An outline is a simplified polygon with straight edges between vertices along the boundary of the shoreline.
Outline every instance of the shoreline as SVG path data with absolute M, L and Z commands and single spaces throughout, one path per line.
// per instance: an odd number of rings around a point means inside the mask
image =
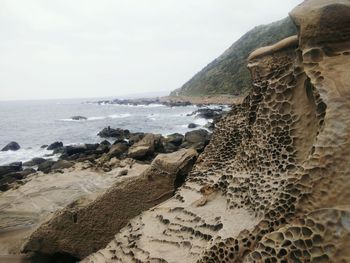
M 228 106 L 241 103 L 246 96 L 222 95 L 218 96 L 202 96 L 198 97 L 182 96 L 170 96 L 156 97 L 146 98 L 124 99 L 113 99 L 107 100 L 87 101 L 87 103 L 106 104 L 129 105 L 135 106 L 142 105 L 146 105 L 159 104 L 171 107 L 188 106 L 196 106 L 201 107 L 213 105 L 220 106 L 220 105 L 224 106 Z

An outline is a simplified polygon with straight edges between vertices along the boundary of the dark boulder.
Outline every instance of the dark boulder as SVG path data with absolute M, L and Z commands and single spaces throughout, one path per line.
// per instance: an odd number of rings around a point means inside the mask
M 32 168 L 28 168 L 24 169 L 24 170 L 20 172 L 23 176 L 24 178 L 31 174 L 36 173 L 36 170 Z
M 75 165 L 73 164 L 75 163 L 68 161 L 64 160 L 60 160 L 58 161 L 52 165 L 51 169 L 52 171 L 57 170 L 65 169 L 70 168 Z
M 32 166 L 38 165 L 46 161 L 47 160 L 43 158 L 39 158 L 38 157 L 34 158 L 31 160 L 23 163 L 23 166 L 31 167 Z
M 191 131 L 186 133 L 185 135 L 184 142 L 181 146 L 185 148 L 193 148 L 197 150 L 198 152 L 202 152 L 206 146 L 209 142 L 210 138 L 210 135 L 208 131 L 203 129 L 199 129 L 197 130 Z
M 108 140 L 104 140 L 99 144 L 101 145 L 105 145 L 110 146 L 111 144 Z
M 39 148 L 44 149 L 45 149 L 49 146 L 45 144 L 46 145 L 43 145 Z
M 51 172 L 52 167 L 56 162 L 51 160 L 47 160 L 39 165 L 38 166 L 38 171 L 42 171 L 43 173 L 47 173 Z
M 11 150 L 12 151 L 16 151 L 20 149 L 20 146 L 17 142 L 13 141 L 9 143 L 3 148 L 2 149 L 1 151 L 7 151 Z
M 121 158 L 123 156 L 127 155 L 127 153 L 129 148 L 127 144 L 123 143 L 119 143 L 112 146 L 111 147 L 108 153 L 109 160 L 110 159 L 114 157 L 119 158 Z
M 71 119 L 74 120 L 87 120 L 87 117 L 81 116 L 77 115 L 79 116 L 72 116 Z
M 198 127 L 198 125 L 194 123 L 190 123 L 188 126 L 188 128 L 193 129 L 197 127 Z
M 175 134 L 171 134 L 166 137 L 166 141 L 176 146 L 180 146 L 182 143 L 184 139 L 184 135 L 177 133 L 173 133 Z
M 65 146 L 63 149 L 63 154 L 66 155 L 70 156 L 70 155 L 83 153 L 95 151 L 99 146 L 99 144 L 84 144 L 80 145 L 73 145 Z
M 55 150 L 63 147 L 63 143 L 61 142 L 55 142 L 51 144 L 47 147 L 47 150 Z
M 184 140 L 189 143 L 192 143 L 205 142 L 209 141 L 210 135 L 209 137 L 209 132 L 203 129 L 199 129 L 197 130 L 191 131 L 186 133 L 185 136 Z
M 171 153 L 176 151 L 180 148 L 179 147 L 165 140 L 163 140 L 162 143 L 163 149 L 163 153 Z
M 194 115 L 199 118 L 209 119 L 213 119 L 218 117 L 222 115 L 225 112 L 221 109 L 214 109 L 206 108 L 202 108 L 195 111 L 191 114 L 189 115 Z
M 109 127 L 111 126 L 108 126 L 98 133 L 97 135 L 103 138 L 116 138 L 123 139 L 129 136 L 130 133 L 129 130 L 124 130 L 119 128 L 115 129 Z
M 0 166 L 0 177 L 1 177 L 7 174 L 20 171 L 22 170 L 22 163 L 20 162 L 16 162 L 6 165 Z

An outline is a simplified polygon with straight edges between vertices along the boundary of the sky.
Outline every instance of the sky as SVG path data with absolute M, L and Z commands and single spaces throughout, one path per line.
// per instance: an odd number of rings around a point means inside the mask
M 257 25 L 266 24 L 284 18 L 302 0 L 245 0 L 241 1 L 227 0 L 62 0 L 0 0 L 0 100 L 108 97 L 115 97 L 140 93 L 145 94 L 153 92 L 165 94 L 181 86 L 205 66 L 222 53 L 243 34 Z

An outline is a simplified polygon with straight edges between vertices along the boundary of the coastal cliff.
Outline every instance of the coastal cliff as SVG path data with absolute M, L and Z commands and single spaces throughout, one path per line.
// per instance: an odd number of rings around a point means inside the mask
M 280 40 L 290 36 L 296 34 L 296 27 L 288 16 L 287 18 L 265 25 L 258 26 L 249 31 L 233 44 L 221 55 L 206 66 L 181 87 L 171 93 L 171 96 L 203 97 L 212 95 L 219 96 L 223 94 L 230 95 L 236 95 L 244 96 L 248 93 L 252 83 L 252 79 L 246 66 L 246 59 L 252 51 L 260 47 L 272 44 Z
M 350 2 L 343 0 L 307 0 L 293 10 L 290 14 L 298 29 L 298 36 L 290 37 L 275 44 L 255 51 L 249 56 L 248 65 L 253 81 L 252 90 L 242 104 L 234 107 L 217 125 L 209 145 L 201 155 L 185 183 L 172 198 L 132 219 L 105 248 L 87 257 L 83 262 L 350 262 L 350 176 L 350 76 L 347 72 L 350 61 Z

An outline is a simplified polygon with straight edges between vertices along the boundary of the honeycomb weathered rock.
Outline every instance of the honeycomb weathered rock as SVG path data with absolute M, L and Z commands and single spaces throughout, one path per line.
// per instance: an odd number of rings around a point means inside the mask
M 133 219 L 106 248 L 89 256 L 83 262 L 350 262 L 350 99 L 350 75 L 347 68 L 350 64 L 350 0 L 307 0 L 290 14 L 300 30 L 298 37 L 291 37 L 273 46 L 257 50 L 250 56 L 248 65 L 254 80 L 252 91 L 242 104 L 233 108 L 218 124 L 211 141 L 197 163 L 186 183 L 177 193 L 175 197 Z

